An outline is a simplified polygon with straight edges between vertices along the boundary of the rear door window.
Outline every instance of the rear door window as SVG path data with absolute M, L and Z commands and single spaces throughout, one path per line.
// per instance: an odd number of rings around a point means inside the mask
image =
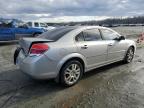
M 85 30 L 83 33 L 85 40 L 86 41 L 95 41 L 102 40 L 101 35 L 98 29 L 88 29 L 90 30 Z
M 83 32 L 79 33 L 76 37 L 76 41 L 78 42 L 80 42 L 84 41 L 84 39 Z

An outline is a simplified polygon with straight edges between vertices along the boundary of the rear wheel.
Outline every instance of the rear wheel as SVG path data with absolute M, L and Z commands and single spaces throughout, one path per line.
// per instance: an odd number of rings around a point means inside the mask
M 79 61 L 73 60 L 68 62 L 63 66 L 63 67 L 61 71 L 60 77 L 61 83 L 62 84 L 65 86 L 71 86 L 77 83 L 82 76 L 83 71 L 83 67 L 81 63 Z
M 127 52 L 125 57 L 124 60 L 125 63 L 129 63 L 133 60 L 134 54 L 134 48 L 132 47 L 130 47 Z
M 33 37 L 36 37 L 40 35 L 40 33 L 35 33 L 34 32 Z

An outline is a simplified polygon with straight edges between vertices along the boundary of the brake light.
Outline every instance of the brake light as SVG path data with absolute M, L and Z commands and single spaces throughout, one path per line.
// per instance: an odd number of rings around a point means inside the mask
M 42 54 L 48 50 L 49 48 L 50 47 L 46 44 L 42 43 L 35 43 L 37 44 L 33 44 L 30 50 L 30 54 L 34 55 L 32 54 L 37 55 L 38 55 Z

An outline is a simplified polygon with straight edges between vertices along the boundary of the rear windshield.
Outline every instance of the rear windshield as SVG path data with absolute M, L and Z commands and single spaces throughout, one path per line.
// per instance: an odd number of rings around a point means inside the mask
M 38 38 L 42 38 L 51 40 L 56 41 L 69 32 L 75 29 L 73 28 L 56 28 L 56 29 L 48 31 L 44 33 L 39 36 L 38 37 Z

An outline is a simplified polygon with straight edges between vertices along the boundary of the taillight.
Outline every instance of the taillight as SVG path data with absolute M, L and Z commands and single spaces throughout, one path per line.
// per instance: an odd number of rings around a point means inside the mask
M 42 54 L 48 50 L 49 48 L 50 47 L 46 44 L 42 43 L 37 43 L 32 45 L 30 50 L 30 54 L 34 55 L 38 55 Z

